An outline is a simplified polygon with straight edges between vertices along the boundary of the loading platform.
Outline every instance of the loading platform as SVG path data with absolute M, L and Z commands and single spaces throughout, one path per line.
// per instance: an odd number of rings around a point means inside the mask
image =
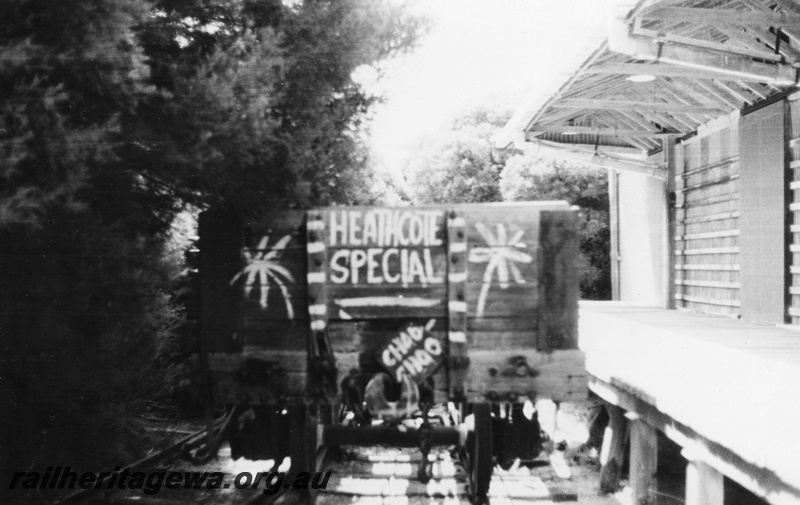
M 627 432 L 630 437 L 630 485 L 639 504 L 651 502 L 657 483 L 657 430 L 683 448 L 682 454 L 687 460 L 686 504 L 719 505 L 723 503 L 723 475 L 773 504 L 800 504 L 800 331 L 787 327 L 750 323 L 728 317 L 636 306 L 619 302 L 582 302 L 580 310 L 580 346 L 585 352 L 590 389 L 613 406 L 610 410 L 611 420 L 601 457 L 604 464 L 601 479 L 607 485 L 619 477 Z

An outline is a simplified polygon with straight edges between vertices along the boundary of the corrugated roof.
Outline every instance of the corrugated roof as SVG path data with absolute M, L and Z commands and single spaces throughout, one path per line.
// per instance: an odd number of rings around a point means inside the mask
M 587 37 L 587 43 L 594 43 L 594 51 L 567 77 L 562 79 L 560 87 L 550 89 L 547 97 L 533 97 L 519 108 L 498 139 L 498 145 L 519 144 L 539 138 L 561 142 L 603 145 L 625 145 L 647 151 L 659 148 L 664 137 L 690 134 L 709 121 L 760 102 L 793 87 L 797 80 L 797 69 L 800 65 L 800 6 L 789 0 L 644 0 L 634 4 L 621 2 L 601 42 L 596 35 Z M 647 82 L 634 82 L 633 76 L 651 76 Z

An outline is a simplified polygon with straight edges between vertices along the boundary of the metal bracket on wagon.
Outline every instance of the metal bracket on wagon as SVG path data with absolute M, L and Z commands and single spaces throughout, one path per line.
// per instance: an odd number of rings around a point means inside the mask
M 527 358 L 524 356 L 513 356 L 508 359 L 508 364 L 500 371 L 500 375 L 506 377 L 535 377 L 539 375 L 538 371 L 527 363 Z
M 248 384 L 252 385 L 259 384 L 268 384 L 286 375 L 286 371 L 283 367 L 272 361 L 266 361 L 255 358 L 249 358 L 244 361 L 243 365 L 237 372 L 237 378 L 243 384 Z
M 468 356 L 452 356 L 448 358 L 448 368 L 451 370 L 460 370 L 469 368 L 470 364 L 470 360 Z

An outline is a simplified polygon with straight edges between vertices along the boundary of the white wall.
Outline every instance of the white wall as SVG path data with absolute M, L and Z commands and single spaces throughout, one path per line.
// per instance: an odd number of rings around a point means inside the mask
M 666 239 L 667 215 L 666 194 L 663 181 L 649 176 L 629 172 L 619 173 L 619 271 L 620 293 L 619 300 L 644 305 L 664 307 L 666 303 Z

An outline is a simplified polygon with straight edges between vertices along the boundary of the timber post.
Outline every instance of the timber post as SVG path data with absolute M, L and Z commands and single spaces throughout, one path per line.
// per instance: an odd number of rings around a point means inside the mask
M 688 461 L 686 472 L 686 505 L 722 505 L 724 494 L 724 478 L 721 473 L 706 463 L 698 459 L 694 458 L 690 451 L 684 449 L 681 453 Z
M 655 493 L 657 486 L 656 472 L 657 468 L 657 451 L 658 447 L 656 430 L 643 421 L 635 413 L 628 413 L 626 417 L 630 420 L 630 459 L 629 482 L 633 493 L 635 505 L 653 505 L 655 501 Z
M 604 493 L 613 493 L 618 490 L 624 461 L 625 451 L 628 435 L 628 423 L 624 412 L 621 408 L 611 405 L 605 405 L 609 416 L 609 425 L 605 428 L 600 456 L 601 469 L 600 474 L 600 491 Z

